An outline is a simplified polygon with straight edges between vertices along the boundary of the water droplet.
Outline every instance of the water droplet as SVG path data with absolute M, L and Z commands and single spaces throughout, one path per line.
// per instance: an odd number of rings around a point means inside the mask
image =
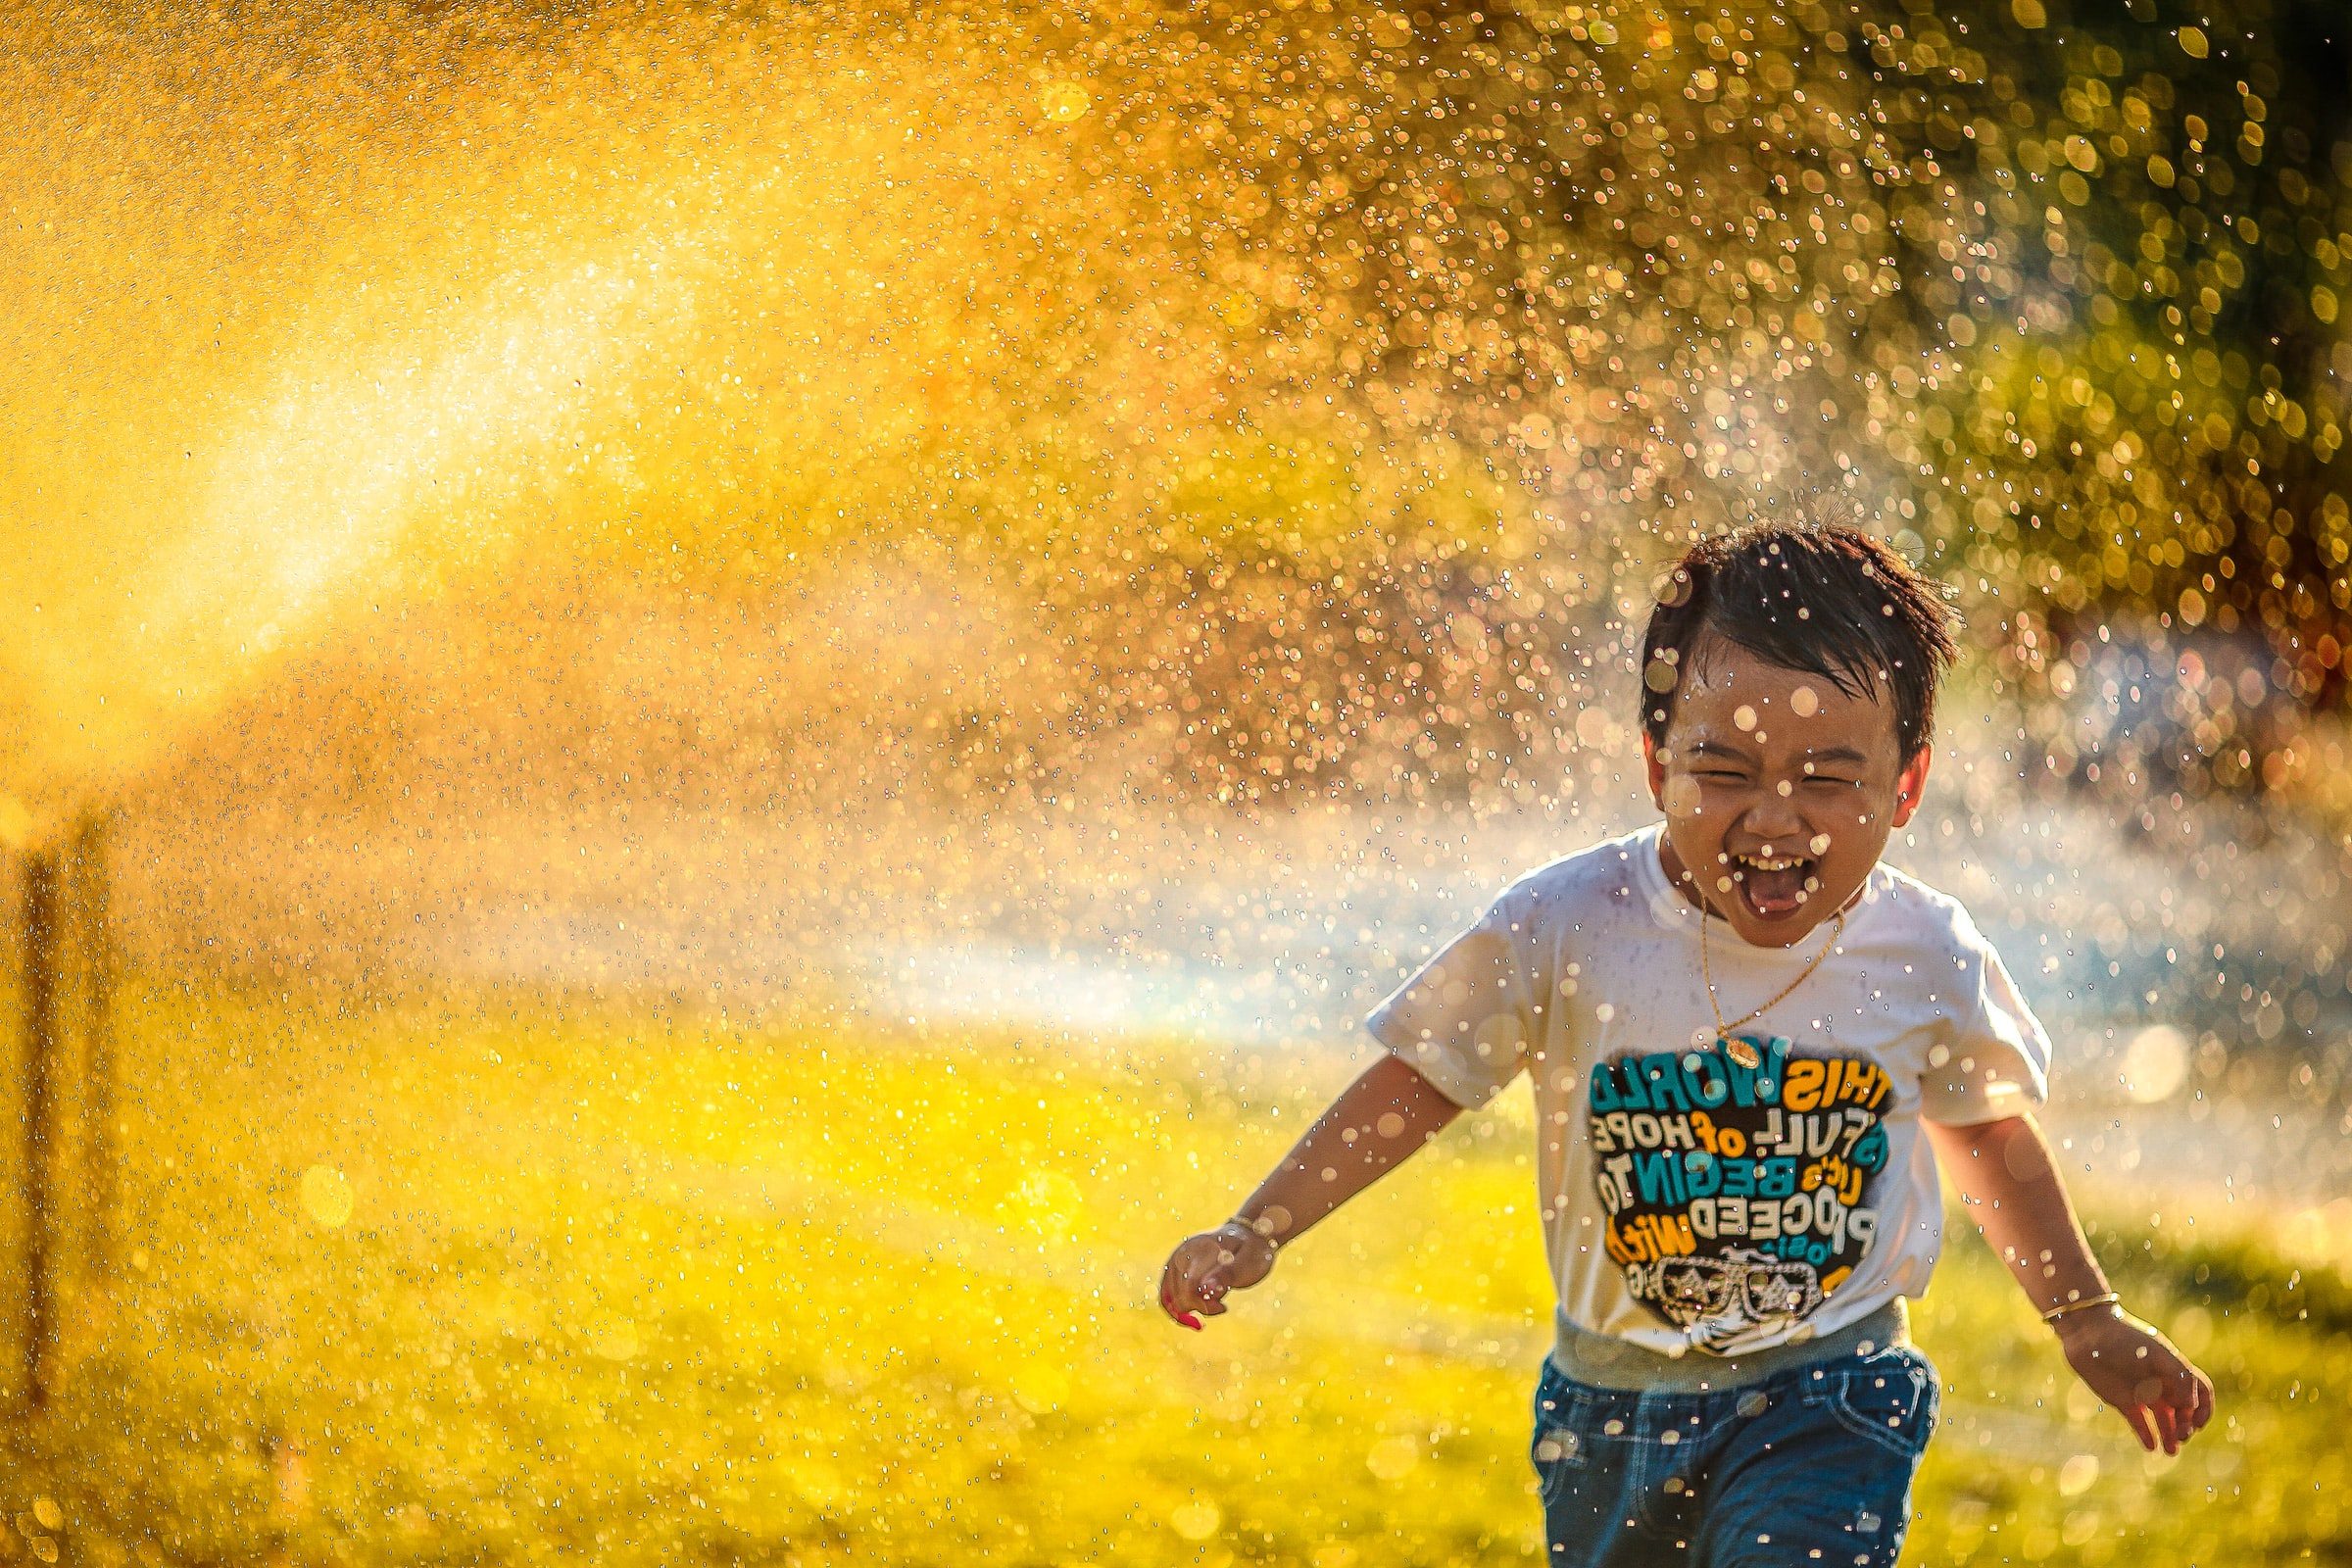
M 2150 1104 L 2170 1098 L 2185 1080 L 2189 1068 L 2190 1043 L 2178 1029 L 2158 1023 L 2140 1030 L 2126 1047 L 2121 1076 L 2127 1093 L 2135 1101 Z
M 300 1180 L 300 1197 L 304 1208 L 316 1222 L 327 1228 L 339 1228 L 349 1221 L 355 1208 L 351 1183 L 341 1171 L 318 1163 L 306 1169 Z
M 1072 82 L 1058 82 L 1047 87 L 1042 98 L 1042 107 L 1047 119 L 1057 123 L 1071 122 L 1084 116 L 1091 105 L 1091 97 L 1084 88 Z
M 602 1359 L 612 1361 L 625 1361 L 633 1359 L 641 1352 L 642 1345 L 637 1324 L 629 1318 L 620 1318 L 606 1326 L 594 1339 L 591 1346 L 592 1353 Z
M 1216 1504 L 1206 1499 L 1198 1499 L 1179 1504 L 1170 1511 L 1169 1524 L 1182 1539 L 1195 1543 L 1206 1541 L 1216 1534 L 1222 1522 L 1222 1514 Z

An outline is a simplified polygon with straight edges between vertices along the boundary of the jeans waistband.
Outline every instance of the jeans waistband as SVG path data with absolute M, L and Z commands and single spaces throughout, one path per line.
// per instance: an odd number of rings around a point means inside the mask
M 1727 1357 L 1695 1349 L 1677 1357 L 1664 1354 L 1617 1338 L 1584 1330 L 1555 1310 L 1556 1340 L 1548 1359 L 1562 1375 L 1578 1383 L 1623 1390 L 1713 1391 L 1758 1383 L 1789 1367 L 1908 1343 L 1908 1315 L 1904 1298 L 1896 1297 L 1853 1323 L 1824 1335 Z

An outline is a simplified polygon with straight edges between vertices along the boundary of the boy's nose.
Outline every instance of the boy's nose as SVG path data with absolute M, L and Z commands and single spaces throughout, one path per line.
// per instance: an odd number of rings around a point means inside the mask
M 1803 820 L 1793 801 L 1769 791 L 1748 809 L 1742 825 L 1750 832 L 1771 840 L 1777 852 L 1801 854 L 1806 835 Z

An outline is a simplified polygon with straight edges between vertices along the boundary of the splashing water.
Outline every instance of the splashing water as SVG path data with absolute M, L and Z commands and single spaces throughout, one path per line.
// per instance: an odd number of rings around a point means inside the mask
M 1166 575 L 1265 571 L 1348 599 L 1395 587 L 1425 619 L 1521 562 L 1556 602 L 1563 564 L 1642 571 L 1668 541 L 1808 488 L 1852 498 L 1955 571 L 2038 690 L 2043 639 L 2115 603 L 2271 644 L 2267 704 L 2320 702 L 2340 685 L 2348 514 L 2306 471 L 2338 442 L 2333 282 L 2314 284 L 2253 405 L 2244 356 L 2214 336 L 2228 305 L 2342 247 L 2271 245 L 2336 199 L 2281 37 L 2253 44 L 2237 88 L 2180 70 L 2189 35 L 2094 28 L 2053 50 L 2026 7 L 1970 37 L 1939 22 L 1741 10 L 1675 23 L 1538 5 L 1516 12 L 1112 7 L 1077 24 L 963 6 L 841 17 L 474 9 L 434 17 L 284 7 L 266 21 L 155 9 L 12 20 L 14 211 L 0 425 L 10 741 L 0 782 L 19 829 L 132 767 L 288 646 L 333 636 L 345 612 L 530 560 L 625 583 L 770 581 L 827 539 L 920 532 L 999 556 L 1062 610 L 1170 592 Z M 2325 794 L 2341 742 L 2327 735 L 2214 748 L 2215 767 Z M 1284 729 L 1377 717 L 1354 692 L 1282 716 Z M 1283 735 L 1215 768 L 1245 793 Z
M 2209 1529 L 2266 1528 L 2280 1559 L 2323 1533 L 2305 1393 L 2341 1360 L 2339 1169 L 2347 976 L 2341 699 L 2351 518 L 2327 470 L 2345 435 L 2346 161 L 2295 37 L 2084 18 L 1790 7 L 1112 5 L 1070 16 L 961 4 L 836 13 L 744 2 L 706 7 L 63 8 L 0 23 L 0 841 L 41 839 L 93 796 L 129 801 L 120 901 L 138 1044 L 127 1268 L 86 1327 L 90 1400 L 24 1450 L 74 1485 L 22 1493 L 34 1553 L 191 1560 L 565 1546 L 615 1561 L 948 1540 L 990 1497 L 974 1556 L 1457 1561 L 1526 1500 L 1452 1402 L 1541 1331 L 1541 1283 L 1454 1252 L 1463 1213 L 1527 1215 L 1512 1106 L 1469 1128 L 1403 1222 L 1359 1231 L 1380 1291 L 1298 1318 L 1302 1373 L 1250 1386 L 1136 1335 L 1133 1239 L 1231 1181 L 1282 1109 L 1262 1089 L 1362 1050 L 1354 1018 L 1510 873 L 1645 816 L 1633 718 L 1653 571 L 1694 532 L 1772 512 L 1854 509 L 1956 587 L 1975 626 L 1928 805 L 1896 855 L 1969 899 L 2054 1021 L 2085 1110 L 2065 1152 L 2163 1212 L 2125 1218 L 2176 1256 L 2137 1264 L 2276 1405 L 2130 1516 L 2143 1556 L 2213 1560 Z M 1938 1559 L 2012 1541 L 2031 1558 L 2121 1541 L 2087 1501 L 2139 1471 L 2079 1456 L 2071 1402 L 2017 1421 L 1953 1400 L 1988 1495 L 1930 1509 Z M 2282 1255 L 2198 1249 L 2197 1221 L 2261 1193 L 2295 1210 Z M 2013 1342 L 2009 1284 L 1984 1260 L 1940 1333 Z M 1047 1040 L 1039 1025 L 1206 1036 L 1227 1059 Z M 1329 1504 L 1298 1531 L 1200 1444 Z M 781 996 L 813 1004 L 806 1033 L 746 1034 L 725 1009 Z M 1381 1509 L 1437 1475 L 1425 1509 L 1461 1509 L 1426 1540 Z M 952 1025 L 921 1053 L 881 1028 L 914 1014 Z M 1068 1488 L 1067 1475 L 1118 1472 L 1153 1494 Z M 906 1157 L 918 1110 L 952 1157 Z M 533 1013 L 534 983 L 591 1003 Z M 2204 796 L 2246 790 L 2311 820 Z M 342 988 L 307 1011 L 291 975 Z

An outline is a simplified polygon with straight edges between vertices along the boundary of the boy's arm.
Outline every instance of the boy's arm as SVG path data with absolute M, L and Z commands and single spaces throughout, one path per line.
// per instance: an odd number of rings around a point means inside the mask
M 1218 1316 L 1226 1310 L 1221 1298 L 1230 1291 L 1258 1283 L 1270 1269 L 1279 1247 L 1299 1235 L 1435 1137 L 1462 1110 L 1399 1058 L 1385 1054 L 1341 1094 L 1223 1227 L 1189 1238 L 1177 1247 L 1164 1268 L 1160 1291 L 1162 1308 L 1187 1327 L 1200 1328 L 1196 1312 Z
M 1923 1121 L 1941 1165 L 1959 1191 L 1986 1241 L 2009 1268 L 2038 1312 L 2111 1294 L 2109 1284 L 2087 1246 L 2046 1140 L 2032 1115 L 2020 1115 L 1963 1127 Z M 2212 1417 L 2212 1382 L 2155 1329 L 2114 1304 L 2068 1311 L 2051 1321 L 2070 1364 L 2092 1390 L 2120 1411 L 2145 1447 L 2173 1453 Z

